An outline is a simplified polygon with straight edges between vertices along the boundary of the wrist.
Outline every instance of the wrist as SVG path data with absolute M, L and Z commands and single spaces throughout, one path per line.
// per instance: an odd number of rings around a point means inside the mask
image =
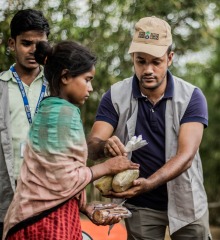
M 95 209 L 93 205 L 91 205 L 87 204 L 83 209 L 81 207 L 80 212 L 82 213 L 88 217 L 89 219 L 93 219 L 93 216 L 92 218 Z
M 104 147 L 106 143 L 107 142 L 96 137 L 92 137 L 94 138 L 89 138 L 87 142 L 88 146 L 88 154 L 90 159 L 94 161 L 98 160 L 99 159 L 105 158 Z
M 102 153 L 104 158 L 105 156 L 105 158 L 109 157 L 109 153 L 106 145 L 107 141 L 102 141 L 101 145 L 102 143 L 101 148 L 103 149 Z
M 91 180 L 93 181 L 105 175 L 109 175 L 110 174 L 108 166 L 107 167 L 105 162 L 102 162 L 104 163 L 97 164 L 93 166 L 90 167 L 90 171 L 91 171 L 93 175 L 93 179 Z
M 93 172 L 90 166 L 89 169 L 91 173 L 91 182 L 93 182 L 94 177 Z

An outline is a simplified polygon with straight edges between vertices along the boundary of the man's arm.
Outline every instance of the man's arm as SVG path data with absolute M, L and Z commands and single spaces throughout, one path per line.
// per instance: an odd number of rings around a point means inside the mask
M 177 154 L 173 157 L 161 168 L 151 176 L 148 179 L 152 189 L 159 186 L 175 178 L 185 171 L 189 168 L 191 167 L 192 163 L 193 160 L 197 151 L 198 150 L 202 139 L 204 126 L 200 123 L 196 122 L 189 122 L 191 123 L 186 123 L 181 125 L 179 133 L 178 144 Z
M 147 179 L 143 178 L 136 179 L 133 183 L 133 187 L 126 191 L 122 193 L 117 193 L 111 192 L 113 197 L 126 198 L 130 198 L 141 193 L 150 191 L 162 185 L 175 178 L 192 166 L 192 162 L 201 142 L 204 128 L 203 124 L 196 122 L 186 123 L 181 125 L 179 134 L 178 143 L 178 147 L 177 154 L 169 160 L 166 164 L 153 174 L 149 177 Z
M 107 122 L 101 121 L 96 121 L 93 126 L 87 140 L 89 158 L 93 160 L 95 160 L 111 156 L 120 156 L 125 155 L 126 157 L 124 146 L 121 142 L 118 137 L 112 135 L 114 131 L 114 129 L 112 125 Z

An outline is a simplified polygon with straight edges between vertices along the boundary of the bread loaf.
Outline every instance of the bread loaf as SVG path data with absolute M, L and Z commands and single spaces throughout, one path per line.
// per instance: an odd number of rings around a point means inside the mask
M 109 191 L 112 190 L 112 184 L 113 176 L 104 176 L 100 178 L 95 181 L 94 182 L 94 186 L 99 189 L 100 192 L 104 195 L 108 194 Z
M 131 187 L 132 186 L 132 182 L 139 177 L 139 170 L 135 169 L 136 170 L 126 170 L 122 172 L 115 175 L 112 182 L 112 187 L 115 192 L 121 192 L 125 191 Z

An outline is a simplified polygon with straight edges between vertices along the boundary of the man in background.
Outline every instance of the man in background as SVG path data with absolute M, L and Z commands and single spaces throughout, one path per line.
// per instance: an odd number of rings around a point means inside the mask
M 40 11 L 29 9 L 18 11 L 14 16 L 10 24 L 11 36 L 8 41 L 8 45 L 11 52 L 14 52 L 15 58 L 15 63 L 11 66 L 9 70 L 2 72 L 0 76 L 0 141 L 1 145 L 0 150 L 0 239 L 2 239 L 3 223 L 5 214 L 12 199 L 23 158 L 24 143 L 30 126 L 35 113 L 37 112 L 39 104 L 46 92 L 47 81 L 44 77 L 42 68 L 35 60 L 34 56 L 35 46 L 38 41 L 47 41 L 50 31 L 48 22 Z

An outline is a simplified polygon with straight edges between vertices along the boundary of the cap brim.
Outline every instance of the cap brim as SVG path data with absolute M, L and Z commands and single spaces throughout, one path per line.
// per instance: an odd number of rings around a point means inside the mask
M 156 45 L 141 43 L 137 43 L 132 41 L 132 42 L 129 49 L 128 53 L 141 52 L 149 54 L 156 57 L 161 57 L 165 54 L 168 49 L 169 46 L 164 46 Z

